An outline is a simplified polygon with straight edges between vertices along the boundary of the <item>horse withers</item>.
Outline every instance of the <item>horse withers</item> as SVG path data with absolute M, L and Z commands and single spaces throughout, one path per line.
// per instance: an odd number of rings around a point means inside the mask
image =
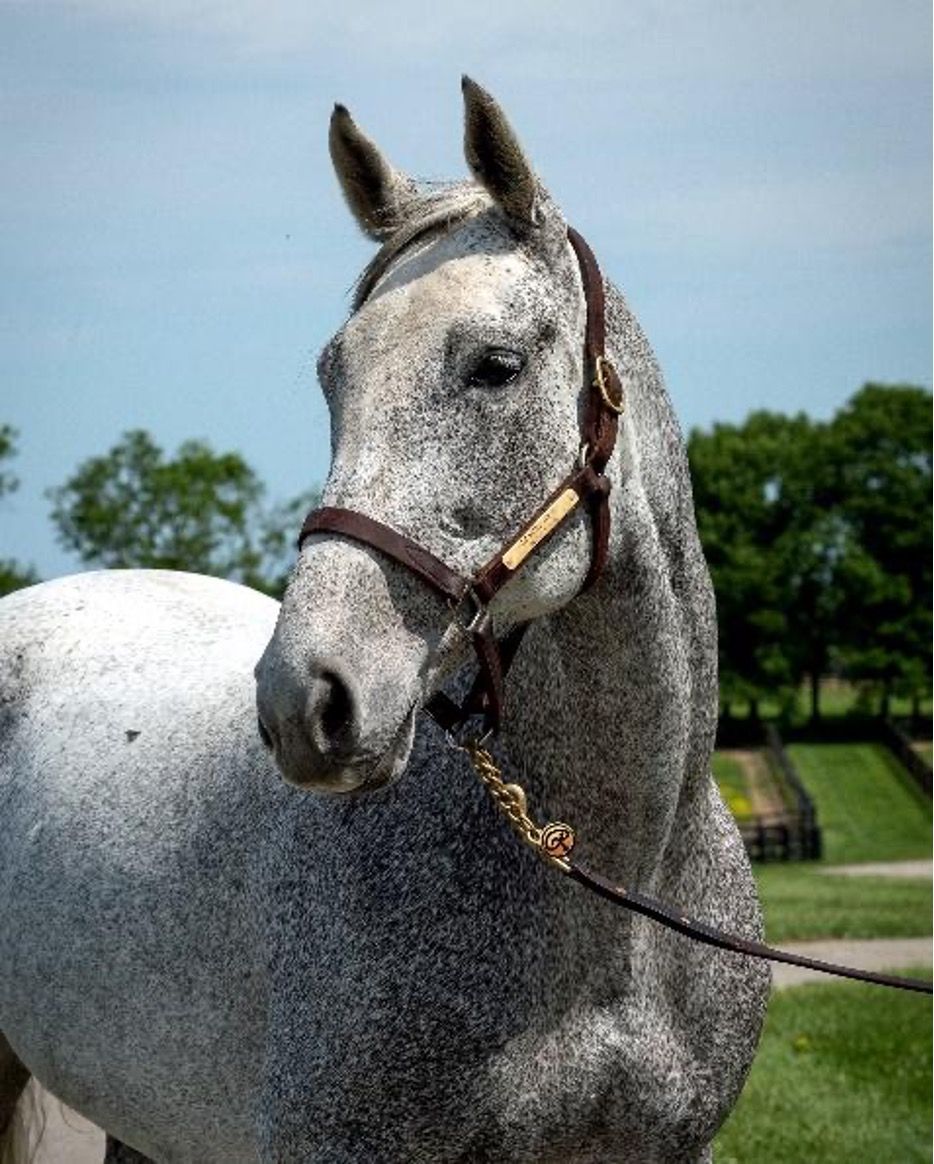
M 463 695 L 472 651 L 462 612 L 375 546 L 326 530 L 306 537 L 271 638 L 274 605 L 229 584 L 147 572 L 88 576 L 31 589 L 4 602 L 0 886 L 0 1027 L 18 1061 L 78 1110 L 134 1151 L 153 1161 L 397 1162 L 700 1161 L 737 1097 L 755 1051 L 769 983 L 766 966 L 696 945 L 588 895 L 514 843 L 457 751 L 419 710 L 439 688 Z M 331 154 L 353 216 L 382 246 L 360 280 L 351 318 L 323 351 L 318 371 L 331 414 L 333 456 L 323 502 L 391 528 L 466 579 L 502 548 L 589 450 L 583 448 L 587 304 L 568 230 L 493 99 L 465 80 L 467 183 L 421 186 L 393 167 L 340 106 L 331 120 Z M 492 748 L 507 780 L 523 785 L 536 812 L 575 822 L 580 850 L 623 883 L 677 901 L 687 913 L 751 938 L 761 931 L 753 881 L 740 839 L 709 775 L 717 708 L 715 616 L 709 580 L 696 534 L 684 448 L 651 350 L 620 294 L 606 285 L 607 352 L 626 402 L 605 474 L 610 485 L 608 558 L 598 581 L 583 592 L 594 548 L 591 510 L 578 505 L 488 602 L 495 637 L 529 627 L 506 682 L 503 728 Z M 254 704 L 246 675 L 264 641 Z

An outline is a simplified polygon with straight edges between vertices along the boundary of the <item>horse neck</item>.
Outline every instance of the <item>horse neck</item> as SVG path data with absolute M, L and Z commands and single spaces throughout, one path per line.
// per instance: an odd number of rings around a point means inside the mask
M 596 587 L 535 628 L 510 684 L 506 743 L 524 771 L 534 774 L 535 791 L 544 798 L 543 811 L 575 825 L 586 857 L 643 888 L 654 885 L 680 818 L 708 799 L 694 794 L 707 781 L 716 717 L 716 636 L 712 593 L 697 536 L 686 460 L 679 431 L 651 350 L 621 297 L 611 288 L 608 302 L 609 348 L 627 386 L 627 413 L 610 470 L 613 479 L 611 544 L 608 566 Z

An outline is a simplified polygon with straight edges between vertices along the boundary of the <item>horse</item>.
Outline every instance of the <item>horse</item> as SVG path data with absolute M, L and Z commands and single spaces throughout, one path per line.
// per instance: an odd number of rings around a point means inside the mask
M 471 641 L 462 612 L 375 544 L 317 527 L 303 541 L 281 605 L 229 583 L 145 570 L 84 575 L 24 590 L 0 604 L 0 810 L 0 1123 L 29 1074 L 109 1132 L 107 1161 L 496 1164 L 710 1161 L 712 1138 L 736 1101 L 755 1053 L 769 989 L 769 968 L 732 952 L 707 949 L 588 893 L 516 842 L 463 757 L 463 740 L 420 713 L 441 690 L 462 699 L 471 689 Z M 330 155 L 353 218 L 380 247 L 358 282 L 351 315 L 319 358 L 319 378 L 330 410 L 332 459 L 322 501 L 394 531 L 467 578 L 510 538 L 568 471 L 593 453 L 581 444 L 588 299 L 566 224 L 495 99 L 464 78 L 466 182 L 420 184 L 394 166 L 341 105 L 331 115 Z M 685 912 L 750 939 L 761 935 L 761 917 L 746 851 L 710 775 L 718 705 L 714 598 L 698 538 L 683 444 L 655 357 L 621 293 L 605 283 L 607 356 L 618 371 L 618 438 L 606 465 L 605 564 L 591 586 L 595 513 L 579 505 L 532 550 L 483 612 L 498 641 L 522 627 L 496 740 L 482 741 L 534 811 L 574 823 L 579 851 L 622 883 L 676 901 Z

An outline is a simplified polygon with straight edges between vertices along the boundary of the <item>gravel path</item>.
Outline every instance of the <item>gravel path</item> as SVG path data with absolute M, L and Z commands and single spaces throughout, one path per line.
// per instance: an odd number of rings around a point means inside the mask
M 761 749 L 723 749 L 722 754 L 738 763 L 743 768 L 751 810 L 754 814 L 766 817 L 781 816 L 785 811 L 785 806 L 768 763 L 765 752 Z
M 875 971 L 932 965 L 932 938 L 927 937 L 911 938 L 829 939 L 782 944 L 783 950 L 839 964 Z M 773 963 L 773 988 L 780 989 L 804 983 L 841 981 L 826 974 L 798 967 Z
M 821 867 L 818 872 L 825 875 L 862 876 L 908 878 L 931 878 L 934 862 L 926 859 L 892 862 L 872 862 Z

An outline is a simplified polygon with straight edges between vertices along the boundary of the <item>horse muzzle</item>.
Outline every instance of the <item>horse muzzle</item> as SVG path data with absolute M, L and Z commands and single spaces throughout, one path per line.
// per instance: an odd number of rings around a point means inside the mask
M 303 624 L 303 634 L 293 636 L 286 627 L 273 636 L 256 668 L 256 703 L 259 733 L 286 782 L 310 792 L 351 793 L 378 788 L 399 776 L 406 766 L 414 738 L 415 710 L 421 696 L 424 643 L 394 641 L 392 634 L 384 634 L 378 648 L 342 627 L 340 617 L 314 617 Z

